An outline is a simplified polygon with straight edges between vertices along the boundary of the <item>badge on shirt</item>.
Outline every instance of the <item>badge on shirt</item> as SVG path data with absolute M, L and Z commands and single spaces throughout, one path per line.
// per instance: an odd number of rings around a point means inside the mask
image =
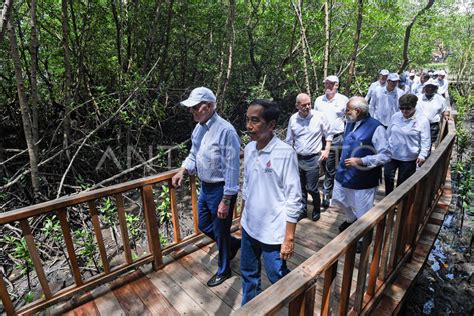
M 271 164 L 271 163 L 270 159 L 266 164 L 265 173 L 272 173 L 273 171 Z

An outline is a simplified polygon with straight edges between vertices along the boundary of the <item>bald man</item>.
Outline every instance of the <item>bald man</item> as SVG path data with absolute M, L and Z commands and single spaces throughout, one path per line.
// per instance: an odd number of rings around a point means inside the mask
M 319 161 L 327 160 L 330 151 L 333 134 L 330 124 L 326 115 L 322 112 L 311 109 L 311 101 L 309 96 L 304 93 L 300 93 L 296 98 L 296 106 L 297 112 L 293 114 L 290 118 L 285 142 L 292 146 L 297 153 L 300 179 L 302 191 L 302 214 L 299 219 L 301 219 L 307 216 L 307 194 L 309 193 L 313 200 L 312 220 L 317 221 L 320 217 L 320 195 L 318 187 L 319 175 Z M 325 140 L 325 148 L 323 151 L 323 136 Z

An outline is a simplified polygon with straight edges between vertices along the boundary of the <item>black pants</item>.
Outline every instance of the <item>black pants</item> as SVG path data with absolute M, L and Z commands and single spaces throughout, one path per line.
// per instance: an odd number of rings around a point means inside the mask
M 298 155 L 298 159 L 299 171 L 302 193 L 302 204 L 303 210 L 306 214 L 307 208 L 307 194 L 309 193 L 313 200 L 314 212 L 318 213 L 320 209 L 320 196 L 318 188 L 319 174 L 319 154 L 315 154 L 307 157 Z
M 415 173 L 416 169 L 416 160 L 410 161 L 402 161 L 393 159 L 384 165 L 385 192 L 386 196 L 394 190 L 394 182 L 396 170 L 398 169 L 397 187 L 406 180 L 413 174 Z
M 335 135 L 332 142 L 330 152 L 327 160 L 322 162 L 323 167 L 325 172 L 325 176 L 323 184 L 323 193 L 326 195 L 332 196 L 332 193 L 336 171 L 336 167 L 339 163 L 340 156 L 342 151 L 343 133 Z M 323 143 L 325 147 L 325 139 L 323 139 Z
M 431 139 L 431 143 L 432 145 L 435 144 L 436 140 L 438 139 L 440 127 L 440 123 L 431 123 L 430 125 Z

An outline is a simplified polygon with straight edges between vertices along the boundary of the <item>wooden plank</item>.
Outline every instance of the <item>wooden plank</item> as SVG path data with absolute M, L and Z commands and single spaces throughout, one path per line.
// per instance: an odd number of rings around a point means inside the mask
M 316 291 L 316 284 L 305 291 L 299 295 L 289 303 L 288 315 L 310 316 L 314 315 L 314 311 Z
M 100 316 L 100 313 L 96 306 L 94 301 L 90 301 L 76 308 L 71 311 L 64 314 L 62 315 L 81 316 Z
M 357 241 L 355 243 L 348 247 L 345 256 L 344 266 L 343 271 L 341 287 L 340 303 L 339 304 L 338 315 L 346 315 L 348 311 L 349 303 L 349 298 L 351 289 L 353 273 L 355 260 L 356 251 L 356 247 Z
M 364 298 L 365 288 L 367 273 L 368 261 L 370 253 L 370 245 L 372 241 L 373 233 L 373 229 L 365 234 L 362 242 L 362 246 L 359 263 L 356 289 L 355 294 L 354 309 L 358 314 L 362 310 L 363 298 Z
M 207 315 L 208 313 L 205 308 L 202 308 L 199 304 L 195 302 L 191 296 L 187 293 L 166 273 L 162 270 L 160 270 L 147 275 L 150 280 L 160 291 L 179 313 L 183 315 Z
M 7 315 L 10 316 L 15 314 L 15 309 L 12 302 L 3 279 L 3 274 L 0 270 L 0 297 L 2 301 L 3 305 L 3 307 Z
M 160 238 L 156 216 L 155 205 L 153 194 L 152 185 L 148 185 L 143 187 L 142 188 L 142 199 L 144 211 L 146 227 L 149 249 L 149 250 L 153 255 L 153 268 L 156 272 L 163 264 L 163 261 L 160 242 Z
M 377 225 L 375 238 L 374 245 L 374 252 L 370 268 L 368 284 L 367 289 L 367 294 L 370 296 L 374 296 L 375 292 L 376 282 L 379 270 L 379 265 L 381 252 L 383 241 L 383 237 L 385 228 L 385 224 L 386 220 L 384 217 Z
M 168 182 L 169 193 L 170 197 L 171 210 L 172 218 L 173 233 L 174 241 L 175 243 L 179 243 L 182 239 L 181 237 L 179 220 L 177 208 L 176 193 L 176 188 L 172 185 L 171 178 Z
M 72 238 L 69 225 L 67 221 L 67 214 L 65 209 L 57 210 L 57 214 L 60 221 L 61 228 L 65 242 L 66 248 L 68 254 L 68 258 L 71 265 L 71 269 L 76 285 L 82 285 L 83 283 L 78 262 L 76 256 Z
M 52 298 L 52 294 L 45 274 L 41 260 L 37 251 L 33 236 L 32 235 L 31 229 L 27 219 L 22 219 L 24 220 L 20 220 L 20 226 L 27 245 L 28 250 L 31 258 L 39 281 L 46 299 Z
M 322 300 L 321 307 L 321 315 L 325 316 L 327 315 L 331 315 L 334 313 L 333 304 L 334 298 L 333 300 L 334 294 L 333 296 L 336 281 L 337 271 L 337 267 L 338 263 L 336 260 L 324 273 L 324 280 Z
M 114 196 L 118 213 L 118 215 L 120 230 L 124 250 L 125 262 L 130 265 L 133 261 L 132 257 L 129 237 L 126 219 L 125 211 L 124 202 L 122 194 L 115 194 Z
M 179 315 L 179 313 L 170 303 L 160 292 L 148 278 L 143 277 L 127 285 L 131 287 L 148 309 L 152 315 Z
M 393 228 L 393 224 L 395 215 L 395 211 L 393 207 L 391 207 L 386 217 L 386 227 L 384 236 L 384 240 L 381 258 L 380 271 L 379 276 L 379 280 L 380 280 L 384 281 L 387 274 L 387 267 L 389 255 L 390 247 L 392 243 L 392 239 L 391 237 Z
M 148 308 L 132 288 L 131 286 L 125 286 L 115 289 L 113 292 L 122 308 L 126 314 L 131 315 L 146 315 L 144 316 L 152 315 L 151 311 Z
M 88 203 L 89 207 L 89 210 L 96 238 L 97 243 L 99 250 L 100 255 L 102 264 L 103 264 L 104 270 L 106 274 L 110 273 L 110 268 L 104 243 L 98 214 L 95 203 L 94 201 L 89 201 Z
M 110 291 L 102 295 L 95 299 L 95 303 L 97 308 L 102 316 L 110 315 L 119 316 L 123 316 L 127 315 L 123 309 L 122 309 L 120 304 L 117 299 L 117 298 L 112 291 Z
M 403 227 L 403 218 L 405 214 L 403 214 L 404 209 L 404 205 L 406 205 L 406 200 L 402 199 L 398 204 L 397 208 L 397 212 L 395 224 L 393 231 L 392 245 L 391 250 L 389 254 L 389 270 L 392 270 L 394 266 L 396 266 L 398 262 L 398 254 L 400 247 L 400 239 Z
M 196 234 L 200 233 L 198 223 L 198 200 L 197 195 L 196 180 L 195 176 L 190 176 L 190 188 L 191 194 L 192 208 L 192 212 L 194 228 L 194 233 Z

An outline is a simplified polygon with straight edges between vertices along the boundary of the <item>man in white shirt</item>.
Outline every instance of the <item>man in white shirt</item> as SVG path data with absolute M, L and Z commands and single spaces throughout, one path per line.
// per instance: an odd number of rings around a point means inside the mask
M 412 85 L 412 89 L 411 93 L 416 95 L 422 93 L 424 83 L 430 80 L 431 76 L 426 72 L 422 72 L 420 78 L 419 82 L 414 83 L 413 87 Z
M 322 165 L 325 171 L 325 176 L 323 184 L 323 197 L 322 206 L 325 208 L 329 207 L 329 201 L 331 197 L 334 183 L 334 178 L 336 170 L 336 166 L 339 160 L 345 123 L 344 120 L 346 105 L 348 98 L 338 92 L 339 80 L 337 76 L 331 75 L 324 79 L 325 94 L 319 97 L 315 100 L 314 107 L 315 110 L 323 112 L 329 120 L 333 135 L 331 148 L 327 160 L 323 160 Z M 323 145 L 325 145 L 326 140 L 323 138 Z
M 438 81 L 435 79 L 431 79 L 424 83 L 423 89 L 424 93 L 418 94 L 417 110 L 424 114 L 424 116 L 428 119 L 430 123 L 431 135 L 431 143 L 435 144 L 438 137 L 440 127 L 440 123 L 442 118 L 448 119 L 450 115 L 450 110 L 448 106 L 447 102 L 444 97 L 443 97 L 437 93 L 438 85 Z
M 275 283 L 289 272 L 285 261 L 293 255 L 294 247 L 294 237 L 297 221 L 301 211 L 301 190 L 296 152 L 287 144 L 277 138 L 273 133 L 279 117 L 279 110 L 273 102 L 266 100 L 254 100 L 250 105 L 247 111 L 246 118 L 248 134 L 252 141 L 245 147 L 244 158 L 244 174 L 242 194 L 242 215 L 241 219 L 242 233 L 241 261 L 240 265 L 242 284 L 242 306 L 261 292 L 261 257 L 263 257 L 265 269 L 270 282 Z
M 416 110 L 416 106 L 418 98 L 412 94 L 406 94 L 399 99 L 399 109 L 401 110 L 393 115 L 388 128 L 387 133 L 389 140 L 389 149 L 391 153 L 391 161 L 387 162 L 384 167 L 385 191 L 386 195 L 390 194 L 393 190 L 396 170 L 398 169 L 397 187 L 415 172 L 417 167 L 421 166 L 425 161 L 429 154 L 431 146 L 430 131 L 430 125 L 427 119 L 423 114 Z
M 437 76 L 438 84 L 439 85 L 437 93 L 446 98 L 446 93 L 448 89 L 448 86 L 449 84 L 447 79 L 445 79 L 446 73 L 444 70 L 440 70 L 438 73 L 438 78 Z
M 180 186 L 185 174 L 197 174 L 201 182 L 201 188 L 198 203 L 198 219 L 199 229 L 216 242 L 219 251 L 218 258 L 218 269 L 216 273 L 206 284 L 210 287 L 217 286 L 231 276 L 230 261 L 235 255 L 240 247 L 240 240 L 230 235 L 230 229 L 232 222 L 234 206 L 239 188 L 240 154 L 240 140 L 233 126 L 215 112 L 216 104 L 216 97 L 210 89 L 204 87 L 200 87 L 193 90 L 187 100 L 182 101 L 181 105 L 188 107 L 197 123 L 192 135 L 192 146 L 189 154 L 179 171 L 172 179 L 172 184 L 176 187 Z
M 325 114 L 319 111 L 312 110 L 310 97 L 305 93 L 299 93 L 296 98 L 296 107 L 298 111 L 291 116 L 289 122 L 285 142 L 294 148 L 297 154 L 302 193 L 303 212 L 300 217 L 300 219 L 307 216 L 307 194 L 309 193 L 313 200 L 312 220 L 317 221 L 320 217 L 320 195 L 318 187 L 319 175 L 319 160 L 323 161 L 327 160 L 331 148 L 332 136 L 332 131 L 328 120 Z M 322 143 L 323 136 L 326 141 L 325 147 L 322 151 L 323 144 Z
M 373 94 L 378 87 L 384 87 L 386 84 L 389 73 L 390 72 L 386 69 L 382 69 L 379 73 L 379 79 L 371 84 L 369 87 L 367 94 L 365 97 L 365 98 L 369 103 Z
M 365 214 L 373 205 L 375 194 L 382 175 L 381 166 L 390 160 L 390 153 L 386 136 L 386 131 L 380 122 L 370 116 L 367 101 L 362 97 L 355 96 L 349 99 L 347 106 L 346 117 L 348 122 L 345 129 L 342 154 L 341 159 L 336 172 L 336 180 L 334 186 L 332 204 L 338 206 L 344 211 L 346 218 L 345 222 L 338 229 L 342 232 L 354 222 Z
M 370 101 L 370 114 L 373 118 L 378 120 L 387 129 L 390 119 L 394 113 L 398 111 L 398 100 L 404 93 L 404 91 L 397 87 L 400 80 L 399 74 L 395 73 L 390 73 L 388 76 L 387 83 L 385 87 L 378 87 L 375 91 Z

